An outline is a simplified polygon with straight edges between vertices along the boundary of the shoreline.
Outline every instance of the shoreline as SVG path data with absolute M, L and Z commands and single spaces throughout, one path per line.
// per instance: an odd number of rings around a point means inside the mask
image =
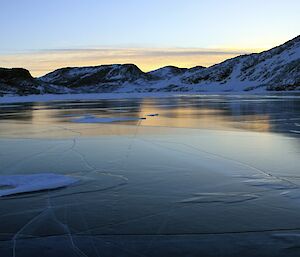
M 211 96 L 238 96 L 261 97 L 265 96 L 268 97 L 300 98 L 300 91 L 295 91 L 289 92 L 285 91 L 277 92 L 257 92 L 253 93 L 245 92 L 184 92 L 180 93 L 178 92 L 156 93 L 90 93 L 68 94 L 53 94 L 31 95 L 22 96 L 8 95 L 0 97 L 0 104 L 11 103 L 17 103 L 40 102 L 60 101 L 77 100 L 77 101 L 84 100 L 99 100 L 122 99 L 152 98 L 161 98 L 182 97 L 186 96 L 187 97 L 196 96 L 200 97 Z

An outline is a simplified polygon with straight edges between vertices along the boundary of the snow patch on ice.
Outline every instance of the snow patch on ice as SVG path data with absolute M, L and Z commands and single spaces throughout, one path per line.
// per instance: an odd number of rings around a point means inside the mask
M 40 191 L 50 189 L 56 189 L 68 186 L 78 182 L 78 179 L 69 176 L 49 173 L 45 173 L 43 174 L 17 175 L 4 175 L 0 176 L 0 197 L 18 194 L 25 193 Z

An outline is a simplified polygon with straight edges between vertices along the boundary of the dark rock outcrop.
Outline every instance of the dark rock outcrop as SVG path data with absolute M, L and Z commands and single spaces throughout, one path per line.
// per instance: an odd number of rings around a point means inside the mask
M 6 94 L 8 93 L 22 95 L 32 94 L 36 94 L 40 93 L 40 90 L 38 89 L 39 83 L 36 79 L 33 78 L 28 70 L 21 68 L 14 68 L 10 69 L 4 68 L 0 68 L 0 94 Z

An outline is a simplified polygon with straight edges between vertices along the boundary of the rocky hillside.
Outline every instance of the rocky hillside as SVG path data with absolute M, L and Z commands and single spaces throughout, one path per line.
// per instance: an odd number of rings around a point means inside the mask
M 0 69 L 0 94 L 15 94 L 19 95 L 30 94 L 53 93 L 130 92 L 169 92 L 174 91 L 187 92 L 204 92 L 208 91 L 221 92 L 232 92 L 266 90 L 300 90 L 300 35 L 282 45 L 261 53 L 240 56 L 225 61 L 207 68 L 200 66 L 188 69 L 168 66 L 146 73 L 133 64 L 125 64 L 105 65 L 90 67 L 64 68 L 56 70 L 39 78 L 33 78 L 27 70 L 23 69 Z
M 115 90 L 117 89 L 125 83 L 132 83 L 139 80 L 147 81 L 150 76 L 142 71 L 135 65 L 131 64 L 127 64 L 121 65 L 116 64 L 114 65 L 106 65 L 90 67 L 68 68 L 64 68 L 56 70 L 38 79 L 43 82 L 65 87 L 73 89 L 84 87 L 90 88 L 94 87 L 95 89 L 108 88 Z
M 10 69 L 4 68 L 0 68 L 0 97 L 6 94 L 15 95 L 28 95 L 32 94 L 55 93 L 62 93 L 67 92 L 67 88 L 63 88 L 59 86 L 46 83 L 42 82 L 39 78 L 33 78 L 28 70 L 21 68 L 14 68 Z

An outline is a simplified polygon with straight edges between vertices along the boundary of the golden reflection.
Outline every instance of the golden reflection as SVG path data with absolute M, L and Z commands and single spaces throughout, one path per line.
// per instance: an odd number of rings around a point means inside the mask
M 271 127 L 269 120 L 270 119 L 269 115 L 248 115 L 237 118 L 236 116 L 232 116 L 228 114 L 228 111 L 224 110 L 204 107 L 184 105 L 172 106 L 172 109 L 155 107 L 149 107 L 149 103 L 142 103 L 140 112 L 142 117 L 148 114 L 158 113 L 159 117 L 148 117 L 143 123 L 144 126 L 170 127 L 187 128 L 217 129 L 223 129 L 238 130 L 242 129 L 262 132 L 266 132 L 270 131 Z
M 75 109 L 73 105 L 68 105 L 61 108 L 50 108 L 41 104 L 37 103 L 20 116 L 12 117 L 0 123 L 0 132 L 1 136 L 10 137 L 37 137 L 41 138 L 58 137 L 62 138 L 66 137 L 83 136 L 116 135 L 132 135 L 136 133 L 137 129 L 140 134 L 168 134 L 171 128 L 186 128 L 216 130 L 244 130 L 260 132 L 268 132 L 272 130 L 271 117 L 266 114 L 242 115 L 233 115 L 228 109 L 212 107 L 202 106 L 180 100 L 174 100 L 162 105 L 160 100 L 144 100 L 134 107 L 117 108 L 113 105 L 105 107 L 99 107 L 86 105 Z M 90 124 L 92 123 L 76 123 L 72 121 L 77 117 L 81 117 L 88 114 L 98 117 L 129 117 L 138 118 L 145 117 L 146 119 L 140 120 L 121 122 Z M 151 114 L 158 114 L 158 116 L 148 116 Z

